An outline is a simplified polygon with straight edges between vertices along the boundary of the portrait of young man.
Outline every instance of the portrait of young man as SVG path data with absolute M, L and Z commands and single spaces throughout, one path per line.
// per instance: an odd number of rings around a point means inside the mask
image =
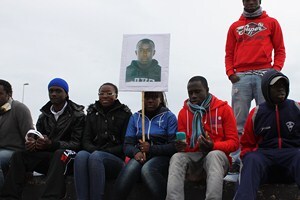
M 153 58 L 155 54 L 156 50 L 155 49 L 155 45 L 153 41 L 149 39 L 145 38 L 146 39 L 142 39 L 137 43 L 135 53 L 137 56 L 137 60 L 132 60 L 130 65 L 126 67 L 126 82 L 160 82 L 161 80 L 161 67 L 156 59 Z
M 121 60 L 119 86 L 120 91 L 167 91 L 168 86 L 169 66 L 170 35 L 171 34 L 125 34 L 123 37 Z

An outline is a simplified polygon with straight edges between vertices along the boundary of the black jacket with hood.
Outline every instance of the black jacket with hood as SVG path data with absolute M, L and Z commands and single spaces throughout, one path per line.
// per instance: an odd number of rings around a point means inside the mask
M 86 124 L 83 139 L 83 148 L 88 151 L 91 152 L 98 150 L 104 151 L 115 155 L 121 158 L 124 158 L 123 147 L 124 137 L 126 132 L 128 121 L 132 113 L 126 105 L 122 104 L 117 99 L 112 106 L 106 113 L 103 108 L 98 101 L 88 107 L 87 111 Z
M 284 75 L 280 72 L 275 70 L 270 70 L 263 76 L 261 88 L 266 101 L 265 103 L 259 105 L 256 109 L 256 113 L 253 117 L 254 127 L 254 132 L 256 136 L 260 137 L 260 141 L 257 145 L 261 148 L 300 148 L 300 108 L 299 103 L 296 102 L 287 98 L 289 91 L 289 79 Z M 285 80 L 286 90 L 286 95 L 285 100 L 281 103 L 275 105 L 270 97 L 270 83 L 272 79 L 279 76 Z

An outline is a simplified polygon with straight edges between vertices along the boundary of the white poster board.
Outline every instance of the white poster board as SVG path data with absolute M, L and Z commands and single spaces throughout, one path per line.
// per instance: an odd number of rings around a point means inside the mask
M 119 88 L 120 91 L 168 91 L 169 65 L 170 36 L 170 34 L 127 34 L 123 36 L 123 41 L 121 63 L 120 71 Z

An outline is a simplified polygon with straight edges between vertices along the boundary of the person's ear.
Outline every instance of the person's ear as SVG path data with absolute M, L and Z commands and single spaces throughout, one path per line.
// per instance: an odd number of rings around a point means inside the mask
M 163 103 L 161 98 L 159 98 L 159 105 L 163 105 L 161 104 Z
M 155 49 L 153 52 L 153 57 L 155 55 L 156 51 Z
M 137 52 L 137 50 L 135 50 L 135 54 L 138 55 Z

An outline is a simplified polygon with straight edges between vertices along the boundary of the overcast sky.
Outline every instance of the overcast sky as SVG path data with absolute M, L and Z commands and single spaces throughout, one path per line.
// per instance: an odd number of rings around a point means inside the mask
M 47 85 L 52 78 L 57 77 L 64 78 L 69 84 L 70 90 L 69 95 L 72 100 L 87 107 L 91 103 L 98 99 L 98 87 L 105 82 L 111 82 L 119 85 L 119 77 L 123 34 L 170 34 L 169 85 L 167 94 L 169 107 L 176 115 L 187 97 L 186 86 L 188 80 L 195 75 L 205 76 L 208 80 L 211 93 L 230 103 L 231 99 L 231 85 L 226 75 L 224 66 L 225 46 L 227 31 L 232 22 L 238 19 L 243 9 L 242 0 L 118 0 L 0 0 L 0 78 L 9 81 L 13 87 L 13 95 L 14 99 L 21 101 L 24 86 L 24 103 L 30 108 L 35 122 L 40 113 L 39 109 L 48 101 Z M 283 30 L 287 55 L 286 61 L 283 71 L 290 79 L 291 85 L 290 98 L 299 101 L 300 77 L 299 67 L 300 57 L 300 27 L 299 2 L 295 0 L 262 0 L 262 7 L 271 16 L 278 20 Z M 141 96 L 139 92 L 120 92 L 119 99 L 126 104 L 135 112 L 141 107 Z M 29 82 L 27 86 L 22 85 Z

